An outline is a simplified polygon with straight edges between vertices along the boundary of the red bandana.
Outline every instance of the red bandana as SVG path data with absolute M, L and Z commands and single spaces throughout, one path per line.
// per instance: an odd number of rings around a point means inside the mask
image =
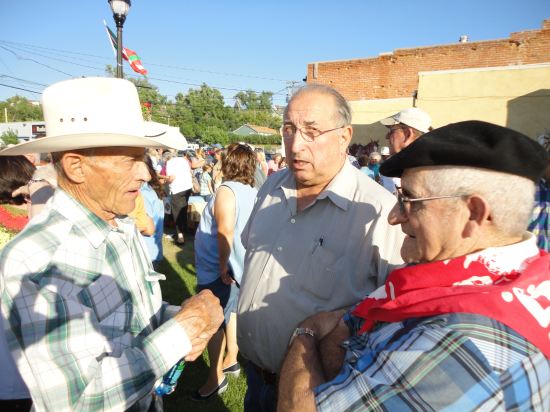
M 506 325 L 524 337 L 542 351 L 550 359 L 550 255 L 542 251 L 537 255 L 522 261 L 521 264 L 510 265 L 506 256 L 484 252 L 499 250 L 494 248 L 483 252 L 447 260 L 406 267 L 393 271 L 388 277 L 385 284 L 370 295 L 355 308 L 352 314 L 366 320 L 360 333 L 370 330 L 377 321 L 396 322 L 409 318 L 430 316 L 457 312 L 479 314 L 496 320 Z

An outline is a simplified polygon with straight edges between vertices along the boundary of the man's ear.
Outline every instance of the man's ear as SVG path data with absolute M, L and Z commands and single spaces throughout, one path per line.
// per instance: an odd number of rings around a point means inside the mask
M 343 133 L 339 138 L 343 153 L 347 153 L 347 149 L 352 139 L 353 131 L 353 129 L 351 125 L 350 125 L 343 128 Z
M 85 182 L 85 177 L 84 164 L 86 160 L 85 156 L 78 153 L 72 152 L 67 152 L 62 155 L 60 162 L 65 175 L 70 181 L 77 184 Z
M 477 231 L 491 223 L 491 212 L 489 204 L 483 197 L 476 195 L 472 195 L 467 199 L 466 204 L 468 208 L 469 216 L 463 231 L 463 237 L 473 237 Z

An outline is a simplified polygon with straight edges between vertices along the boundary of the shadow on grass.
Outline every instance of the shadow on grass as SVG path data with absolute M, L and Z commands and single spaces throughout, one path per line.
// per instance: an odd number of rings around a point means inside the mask
M 175 392 L 164 398 L 164 410 L 169 412 L 198 410 L 207 412 L 224 411 L 238 412 L 243 410 L 243 401 L 246 388 L 246 378 L 242 376 L 238 378 L 229 378 L 229 388 L 225 393 L 219 396 L 214 396 L 206 401 L 192 401 L 190 397 L 192 393 L 206 382 L 209 367 L 207 351 L 194 362 L 187 363 L 176 388 Z M 157 267 L 158 271 L 166 275 L 166 280 L 161 282 L 161 286 L 164 300 L 177 305 L 187 298 L 196 293 L 196 273 L 194 263 L 193 235 L 187 232 L 185 245 L 181 246 L 177 245 L 169 238 L 165 238 L 163 243 L 164 251 L 164 258 Z

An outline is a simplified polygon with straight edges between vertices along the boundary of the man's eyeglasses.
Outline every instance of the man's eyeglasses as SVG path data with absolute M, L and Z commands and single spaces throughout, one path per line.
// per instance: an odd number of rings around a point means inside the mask
M 303 139 L 307 142 L 313 142 L 317 138 L 322 135 L 342 128 L 346 126 L 340 126 L 335 128 L 322 131 L 316 128 L 308 126 L 300 128 L 290 123 L 281 125 L 280 132 L 281 136 L 286 140 L 293 139 L 297 133 L 299 131 Z
M 433 200 L 441 199 L 456 198 L 462 197 L 465 195 L 453 195 L 439 196 L 420 198 L 409 198 L 402 193 L 402 188 L 396 185 L 396 194 L 399 207 L 401 214 L 406 215 L 410 212 L 410 204 L 416 202 L 428 201 Z

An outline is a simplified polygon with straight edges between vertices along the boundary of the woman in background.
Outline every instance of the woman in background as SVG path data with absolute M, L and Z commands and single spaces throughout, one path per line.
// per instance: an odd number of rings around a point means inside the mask
M 162 242 L 164 227 L 164 213 L 165 209 L 163 204 L 164 188 L 159 179 L 153 165 L 151 158 L 146 155 L 145 161 L 152 179 L 141 186 L 141 193 L 143 197 L 146 211 L 148 216 L 152 218 L 154 225 L 154 232 L 152 236 L 143 236 L 155 270 L 158 270 L 158 265 L 163 257 L 163 251 Z
M 249 146 L 241 144 L 231 144 L 222 160 L 222 168 L 224 179 L 222 184 L 204 209 L 195 238 L 195 260 L 197 275 L 197 290 L 209 289 L 218 297 L 224 310 L 225 322 L 207 345 L 210 362 L 209 375 L 205 384 L 193 393 L 192 399 L 198 401 L 207 399 L 226 390 L 228 386 L 226 374 L 237 375 L 241 372 L 237 359 L 238 350 L 236 336 L 236 309 L 238 297 L 238 288 L 243 272 L 245 250 L 240 239 L 240 235 L 251 213 L 257 192 L 254 186 L 254 175 L 256 168 L 256 155 Z

